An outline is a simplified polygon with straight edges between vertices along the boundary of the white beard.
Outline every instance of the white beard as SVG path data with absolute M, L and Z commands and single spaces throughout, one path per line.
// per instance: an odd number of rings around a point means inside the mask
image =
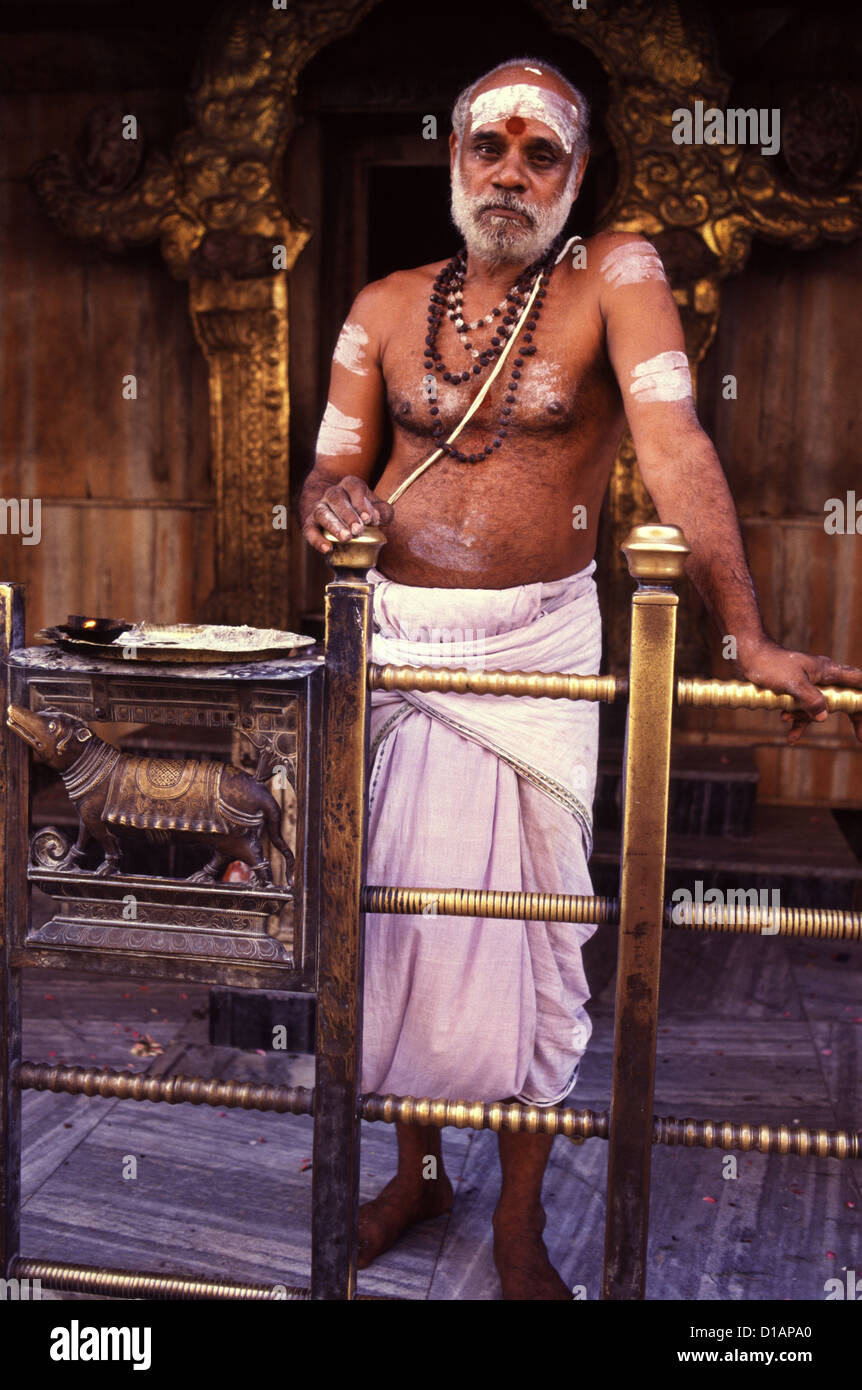
M 451 212 L 452 220 L 464 239 L 468 252 L 494 265 L 530 263 L 542 255 L 565 225 L 572 203 L 577 167 L 574 162 L 565 186 L 553 204 L 546 206 L 529 205 L 512 192 L 488 193 L 474 196 L 466 192 L 457 157 L 451 176 Z M 501 206 L 525 215 L 527 226 L 508 218 L 481 212 L 490 205 Z

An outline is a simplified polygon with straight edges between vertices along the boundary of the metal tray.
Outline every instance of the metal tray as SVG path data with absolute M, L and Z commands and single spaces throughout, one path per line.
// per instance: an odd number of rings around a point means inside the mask
M 253 662 L 294 656 L 304 648 L 315 644 L 315 638 L 282 630 L 183 623 L 171 624 L 140 623 L 109 644 L 67 636 L 54 626 L 36 632 L 37 639 L 80 655 L 139 662 L 201 663 Z

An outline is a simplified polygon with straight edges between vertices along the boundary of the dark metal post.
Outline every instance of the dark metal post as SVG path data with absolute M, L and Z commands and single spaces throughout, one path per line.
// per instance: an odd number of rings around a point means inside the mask
M 624 800 L 620 884 L 620 917 L 615 1018 L 615 1043 L 609 1146 L 605 1249 L 601 1298 L 630 1301 L 643 1298 L 645 1290 L 657 1022 L 665 867 L 677 597 L 670 584 L 681 576 L 689 548 L 677 527 L 640 526 L 633 529 L 623 550 L 638 587 L 633 597 L 629 699 L 624 766 Z
M 315 1114 L 313 1165 L 311 1296 L 313 1300 L 350 1300 L 355 1296 L 360 1146 L 359 1094 L 361 1069 L 364 914 L 360 906 L 366 859 L 366 767 L 370 705 L 368 684 L 373 586 L 363 575 L 375 561 L 384 539 L 379 529 L 371 527 L 354 540 L 335 544 L 329 558 L 337 575 L 326 589 L 326 661 L 323 716 L 320 929 L 318 957 Z
M 28 909 L 27 854 L 27 797 L 24 746 L 5 724 L 10 692 L 9 669 L 6 660 L 10 652 L 24 643 L 24 613 L 23 586 L 12 583 L 0 583 L 0 1271 L 3 1277 L 10 1277 L 10 1267 L 19 1253 L 21 1142 L 21 1095 L 12 1078 L 12 1069 L 21 1059 L 21 988 L 20 969 L 11 967 L 10 959 L 15 931 Z

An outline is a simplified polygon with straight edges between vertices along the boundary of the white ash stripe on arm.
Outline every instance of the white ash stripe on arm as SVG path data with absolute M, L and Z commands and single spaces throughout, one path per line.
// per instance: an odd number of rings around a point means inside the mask
M 358 431 L 362 426 L 361 418 L 348 416 L 341 412 L 332 402 L 328 401 L 319 432 L 317 442 L 317 454 L 332 456 L 348 454 L 359 454 L 362 450 Z
M 602 261 L 600 271 L 606 283 L 613 288 L 651 280 L 667 281 L 661 259 L 653 246 L 646 243 L 630 243 L 615 247 Z
M 333 355 L 333 361 L 348 370 L 359 375 L 368 375 L 369 367 L 365 365 L 366 357 L 365 349 L 369 342 L 369 336 L 360 323 L 347 320 L 342 327 Z
M 664 352 L 635 366 L 630 373 L 634 379 L 629 388 L 630 392 L 640 401 L 647 402 L 661 401 L 665 402 L 680 400 L 693 395 L 691 377 L 687 358 L 684 352 L 674 350 Z

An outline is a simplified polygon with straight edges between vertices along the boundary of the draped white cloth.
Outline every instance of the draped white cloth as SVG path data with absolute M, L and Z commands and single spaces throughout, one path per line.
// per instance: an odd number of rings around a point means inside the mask
M 592 894 L 587 862 L 592 846 L 592 806 L 598 743 L 598 706 L 591 702 L 531 697 L 375 691 L 372 696 L 367 883 L 411 887 L 454 887 Z M 429 915 L 367 914 L 362 1091 L 490 1101 L 512 1097 L 542 1105 L 555 1104 L 569 1092 L 591 1032 L 581 948 L 596 926 Z M 592 564 L 566 579 L 502 589 L 437 589 L 397 584 L 372 567 L 368 577 L 375 584 L 372 656 L 375 663 L 597 674 L 601 655 L 600 617 Z

